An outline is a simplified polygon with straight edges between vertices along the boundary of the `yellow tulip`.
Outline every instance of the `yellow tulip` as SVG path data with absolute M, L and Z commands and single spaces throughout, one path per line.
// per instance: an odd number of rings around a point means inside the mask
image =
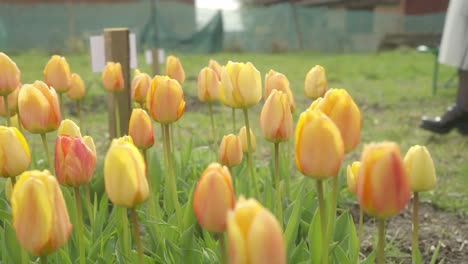
M 67 93 L 68 98 L 72 99 L 73 100 L 80 100 L 84 98 L 85 96 L 86 90 L 84 82 L 80 76 L 74 72 L 71 76 L 71 83 L 70 88 Z
M 265 76 L 265 87 L 264 96 L 265 100 L 269 97 L 273 90 L 277 89 L 275 90 L 281 91 L 287 95 L 289 101 L 291 112 L 294 112 L 295 107 L 295 103 L 293 95 L 290 86 L 289 82 L 287 78 L 284 74 L 277 72 L 273 70 L 270 70 Z
M 242 150 L 244 153 L 248 153 L 248 144 L 247 139 L 246 128 L 245 126 L 240 129 L 239 136 L 241 140 L 242 146 Z M 252 153 L 256 151 L 256 139 L 252 129 L 250 129 L 251 147 L 251 149 Z
M 228 212 L 227 217 L 227 231 L 229 247 L 229 259 L 231 264 L 281 264 L 286 263 L 286 252 L 283 234 L 280 226 L 277 220 L 271 212 L 261 206 L 256 200 L 252 199 L 245 200 L 242 196 L 232 211 Z
M 69 119 L 66 119 L 62 121 L 58 129 L 58 135 L 67 135 L 73 137 L 81 137 L 81 134 L 80 129 L 73 121 Z
M 319 179 L 337 176 L 344 154 L 344 145 L 339 130 L 330 118 L 318 110 L 307 110 L 300 115 L 296 128 L 295 141 L 295 159 L 297 168 L 303 175 Z
M 124 80 L 123 75 L 122 68 L 120 63 L 108 62 L 107 63 L 102 73 L 102 82 L 104 87 L 110 92 L 118 92 L 123 90 L 124 88 Z
M 264 138 L 272 142 L 278 142 L 285 141 L 289 139 L 293 133 L 293 118 L 291 113 L 290 108 L 289 100 L 287 94 L 277 90 L 273 90 L 263 106 L 260 116 L 260 125 Z
M 437 182 L 435 169 L 433 161 L 431 156 L 429 152 L 425 146 L 414 145 L 410 148 L 406 154 L 404 161 L 405 168 L 409 178 L 411 190 L 415 192 L 429 191 L 435 188 Z
M 18 102 L 19 88 L 15 89 L 7 96 L 9 112 L 10 117 L 15 115 L 17 113 L 18 109 Z M 0 116 L 6 117 L 7 115 L 7 113 L 5 107 L 3 98 L 0 97 Z
M 216 75 L 218 79 L 218 81 L 221 81 L 221 77 L 222 67 L 216 60 L 210 59 L 209 62 L 208 67 L 215 71 Z
M 18 87 L 20 86 L 20 76 L 21 74 L 15 62 L 14 62 L 4 53 L 0 51 L 0 96 L 8 95 L 12 92 Z
M 233 134 L 229 134 L 222 137 L 218 155 L 220 163 L 226 166 L 231 167 L 238 165 L 242 162 L 243 154 L 242 143 L 240 137 Z
M 29 84 L 23 85 L 19 92 L 18 101 L 18 108 L 22 126 L 28 131 L 32 133 L 45 133 L 54 131 L 58 128 L 61 121 L 61 114 L 56 91 L 40 81 L 35 81 L 34 84 Z
M 113 140 L 105 158 L 104 165 L 104 172 L 105 188 L 106 192 L 113 204 L 129 208 L 132 208 L 146 200 L 149 194 L 149 188 L 146 176 L 145 165 L 144 159 L 141 153 L 133 143 L 131 138 L 128 136 L 127 136 Z
M 235 202 L 234 192 L 230 173 L 228 169 L 217 163 L 211 163 L 205 170 L 200 177 L 194 192 L 193 205 L 195 215 L 201 227 L 211 232 L 224 232 L 226 229 L 226 216 L 228 211 L 234 208 Z
M 19 178 L 18 182 L 14 186 L 11 198 L 13 225 L 16 232 L 16 236 L 21 246 L 30 252 L 35 255 L 42 256 L 46 255 L 62 247 L 67 241 L 72 230 L 72 225 L 69 218 L 66 205 L 59 185 L 55 177 L 51 175 L 49 171 L 40 171 L 35 170 L 24 172 Z
M 360 162 L 359 161 L 355 161 L 350 165 L 347 166 L 347 183 L 348 189 L 352 194 L 356 195 L 357 191 L 356 189 L 357 187 L 357 181 L 358 171 L 360 164 Z
M 136 147 L 142 149 L 146 149 L 154 145 L 154 131 L 152 121 L 150 117 L 146 111 L 139 108 L 135 108 L 132 112 L 129 123 L 129 130 L 128 134 L 132 139 Z
M 198 89 L 198 97 L 201 102 L 212 102 L 218 100 L 220 96 L 220 83 L 217 76 L 215 71 L 210 68 L 206 67 L 199 72 L 197 85 Z
M 70 88 L 71 78 L 70 68 L 65 58 L 57 55 L 53 55 L 48 62 L 45 67 L 43 71 L 45 83 L 49 86 L 55 89 L 57 93 L 63 93 L 67 92 Z
M 322 66 L 318 65 L 316 65 L 310 70 L 309 71 L 306 75 L 304 87 L 305 95 L 311 99 L 315 99 L 324 95 L 327 89 L 327 81 L 326 77 L 325 70 Z
M 148 110 L 152 118 L 157 122 L 167 124 L 177 121 L 183 114 L 185 109 L 185 103 L 183 91 L 179 83 L 175 80 L 167 76 L 155 76 L 152 81 L 150 90 L 147 96 L 147 104 Z
M 171 55 L 167 57 L 166 64 L 166 75 L 173 79 L 177 80 L 181 86 L 184 82 L 185 78 L 185 73 L 179 58 L 176 57 L 172 55 Z
M 0 177 L 14 177 L 18 175 L 27 170 L 30 164 L 31 158 L 30 152 L 28 144 L 26 140 L 22 134 L 18 129 L 14 127 L 10 127 L 0 126 Z
M 151 78 L 148 74 L 139 72 L 139 70 L 135 70 L 135 75 L 132 82 L 131 87 L 131 96 L 132 100 L 138 103 L 143 106 L 146 100 L 146 97 L 151 85 Z
M 249 108 L 255 105 L 260 101 L 262 96 L 261 79 L 259 71 L 254 66 L 252 63 L 238 63 L 229 61 L 227 65 L 222 68 L 221 79 L 221 101 L 226 105 L 233 108 Z

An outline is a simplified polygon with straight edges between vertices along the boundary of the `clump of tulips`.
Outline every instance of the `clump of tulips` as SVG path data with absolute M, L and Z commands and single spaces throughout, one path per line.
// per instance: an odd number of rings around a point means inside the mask
M 224 66 L 213 60 L 198 73 L 197 92 L 200 101 L 207 104 L 212 131 L 210 140 L 215 154 L 209 165 L 202 167 L 194 162 L 185 162 L 186 168 L 175 168 L 177 163 L 174 142 L 173 125 L 181 119 L 185 111 L 184 86 L 186 75 L 180 59 L 170 55 L 166 62 L 166 75 L 151 76 L 136 69 L 132 82 L 124 79 L 121 66 L 118 62 L 108 62 L 102 74 L 102 86 L 114 96 L 115 120 L 120 121 L 117 93 L 127 92 L 135 104 L 126 130 L 116 123 L 115 134 L 104 158 L 103 177 L 94 176 L 103 183 L 104 193 L 91 193 L 90 187 L 99 158 L 93 138 L 82 134 L 80 114 L 80 126 L 70 119 L 63 119 L 62 94 L 66 92 L 70 100 L 75 100 L 78 112 L 86 90 L 84 81 L 78 74 L 72 73 L 65 58 L 54 54 L 44 68 L 45 82 L 38 80 L 30 84 L 20 85 L 20 70 L 5 53 L 0 53 L 0 114 L 6 118 L 8 126 L 0 126 L 0 176 L 9 179 L 8 201 L 11 206 L 11 223 L 19 243 L 27 252 L 21 252 L 23 262 L 29 262 L 28 252 L 46 262 L 48 256 L 59 250 L 61 255 L 75 247 L 78 252 L 70 262 L 88 263 L 99 261 L 91 257 L 109 248 L 120 263 L 189 262 L 201 260 L 184 260 L 196 251 L 208 259 L 211 253 L 223 263 L 285 263 L 305 255 L 313 261 L 327 264 L 336 259 L 336 250 L 342 250 L 336 235 L 338 222 L 337 209 L 340 171 L 344 157 L 359 146 L 362 123 L 361 110 L 346 89 L 329 88 L 324 68 L 318 64 L 305 74 L 304 95 L 313 100 L 294 123 L 293 113 L 298 110 L 288 78 L 281 73 L 271 69 L 265 76 L 263 88 L 260 73 L 252 63 L 228 62 Z M 436 175 L 432 158 L 424 146 L 414 145 L 403 158 L 398 144 L 390 141 L 364 144 L 360 160 L 346 166 L 347 189 L 356 196 L 360 209 L 357 246 L 339 255 L 353 263 L 359 262 L 359 244 L 362 238 L 363 213 L 375 217 L 378 223 L 377 263 L 385 263 L 385 223 L 404 209 L 413 191 L 413 263 L 421 259 L 418 244 L 418 193 L 435 189 Z M 265 176 L 265 169 L 254 163 L 254 155 L 263 140 L 257 136 L 250 108 L 258 104 L 263 97 L 265 101 L 258 118 L 262 138 L 273 144 L 272 159 L 272 177 Z M 30 133 L 41 135 L 49 171 L 31 168 L 31 155 L 28 143 L 20 129 L 10 126 L 10 117 L 18 113 L 21 128 Z M 303 175 L 316 181 L 316 192 L 305 194 L 312 191 L 307 180 L 295 180 L 288 165 L 290 144 L 293 140 L 295 168 Z M 217 111 L 224 123 L 223 106 L 232 110 L 232 128 L 217 126 Z M 301 214 L 305 201 L 309 206 L 316 198 L 317 206 L 313 218 L 303 218 Z M 46 134 L 56 132 L 54 155 L 50 155 Z M 239 129 L 235 122 L 235 109 L 241 109 L 245 125 Z M 299 225 L 309 228 L 308 239 L 299 238 Z M 355 239 L 354 224 L 350 219 L 347 238 Z M 104 228 L 103 220 L 97 218 L 103 209 L 110 231 Z M 161 125 L 161 136 L 154 129 L 153 120 Z M 159 153 L 165 158 L 162 166 L 156 161 Z M 176 250 L 178 243 L 187 248 Z M 128 131 L 127 135 L 120 135 L 121 131 Z M 224 136 L 218 141 L 220 130 Z M 67 242 L 72 234 L 72 242 Z

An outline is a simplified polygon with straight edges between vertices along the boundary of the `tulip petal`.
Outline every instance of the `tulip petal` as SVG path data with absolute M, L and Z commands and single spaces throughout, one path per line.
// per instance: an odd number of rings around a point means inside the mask
M 239 226 L 237 225 L 235 217 L 233 211 L 227 213 L 227 232 L 228 236 L 229 258 L 229 264 L 248 264 L 248 257 L 247 250 L 241 230 Z

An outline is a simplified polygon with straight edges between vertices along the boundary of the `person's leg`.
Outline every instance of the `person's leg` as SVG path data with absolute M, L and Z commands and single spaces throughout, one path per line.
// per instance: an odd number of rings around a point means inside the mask
M 467 112 L 468 112 L 468 70 L 459 70 L 459 84 L 457 92 L 456 103 L 460 108 Z

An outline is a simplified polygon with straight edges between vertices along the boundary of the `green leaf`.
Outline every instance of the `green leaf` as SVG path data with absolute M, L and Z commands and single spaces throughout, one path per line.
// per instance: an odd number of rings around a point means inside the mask
M 293 247 L 296 237 L 300 221 L 302 205 L 304 193 L 304 189 L 305 181 L 308 179 L 303 179 L 303 184 L 301 184 L 297 197 L 297 198 L 294 203 L 294 207 L 292 213 L 287 222 L 287 225 L 285 233 L 285 237 L 287 252 L 289 252 Z
M 360 263 L 363 264 L 373 264 L 375 263 L 376 255 L 377 254 L 376 250 L 374 250 Z
M 18 242 L 15 231 L 9 221 L 4 221 L 4 231 L 5 235 L 4 238 L 6 246 L 7 254 L 11 260 L 6 262 L 7 263 L 21 263 L 21 248 Z
M 310 260 L 312 264 L 317 264 L 321 263 L 322 256 L 323 252 L 321 232 L 321 224 L 320 219 L 319 208 L 316 208 L 315 212 L 308 230 L 309 248 L 310 256 Z
M 335 248 L 334 253 L 334 254 L 337 260 L 337 263 L 344 264 L 350 264 L 352 263 L 348 258 L 345 251 L 339 245 Z
M 439 242 L 432 256 L 430 264 L 436 264 L 436 263 L 438 256 L 441 244 L 440 241 Z
M 415 264 L 421 264 L 422 262 L 422 258 L 421 253 L 418 247 L 413 250 L 415 250 L 415 254 L 414 259 L 412 255 L 412 263 Z
M 309 259 L 309 255 L 305 241 L 306 240 L 302 240 L 292 251 L 288 262 L 291 263 L 299 263 L 300 261 Z

